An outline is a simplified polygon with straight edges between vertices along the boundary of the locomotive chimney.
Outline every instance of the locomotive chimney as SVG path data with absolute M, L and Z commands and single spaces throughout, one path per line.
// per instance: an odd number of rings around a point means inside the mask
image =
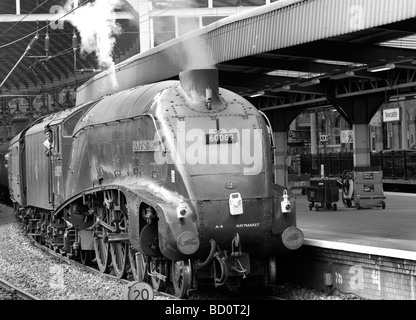
M 210 110 L 215 109 L 221 105 L 221 101 L 219 96 L 218 77 L 218 69 L 195 69 L 181 72 L 179 76 L 181 86 L 190 102 L 191 105 L 204 105 L 203 110 Z

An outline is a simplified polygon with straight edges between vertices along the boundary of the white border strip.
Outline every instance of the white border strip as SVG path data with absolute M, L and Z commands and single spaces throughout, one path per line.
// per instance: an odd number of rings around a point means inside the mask
M 402 250 L 362 245 L 360 245 L 347 243 L 343 242 L 339 242 L 324 240 L 319 240 L 315 239 L 305 238 L 303 244 L 318 247 L 346 251 L 354 252 L 358 253 L 376 255 L 403 259 L 412 260 L 416 261 L 416 252 L 412 251 Z

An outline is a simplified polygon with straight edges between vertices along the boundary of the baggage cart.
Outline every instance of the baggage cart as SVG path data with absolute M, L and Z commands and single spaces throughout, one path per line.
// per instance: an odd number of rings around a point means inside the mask
M 371 171 L 366 168 L 360 170 L 360 171 L 355 168 L 354 175 L 354 199 L 355 207 L 358 209 L 373 207 L 379 207 L 385 209 L 386 205 L 384 201 L 385 198 L 383 190 L 382 178 L 383 174 L 382 171 Z
M 371 167 L 356 167 L 354 171 L 344 171 L 342 179 L 342 198 L 343 202 L 346 207 L 353 207 L 360 209 L 374 207 L 380 207 L 384 210 L 386 207 L 385 198 L 383 190 L 383 186 L 382 182 L 383 172 L 377 168 Z
M 339 199 L 339 195 L 338 182 L 333 179 L 324 178 L 317 180 L 311 180 L 311 186 L 307 188 L 307 198 L 309 202 L 309 209 L 315 208 L 317 212 L 321 208 L 337 211 L 337 203 Z

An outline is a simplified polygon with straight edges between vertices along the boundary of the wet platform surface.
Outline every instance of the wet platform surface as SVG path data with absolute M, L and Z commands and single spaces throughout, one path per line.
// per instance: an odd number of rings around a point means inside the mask
M 297 218 L 298 227 L 305 233 L 305 244 L 315 245 L 337 249 L 390 256 L 395 257 L 416 260 L 416 194 L 384 192 L 386 208 L 375 207 L 360 209 L 345 207 L 342 201 L 341 192 L 336 210 L 319 209 L 319 211 L 309 209 L 309 202 L 306 195 L 302 195 L 299 190 L 293 190 L 296 196 Z

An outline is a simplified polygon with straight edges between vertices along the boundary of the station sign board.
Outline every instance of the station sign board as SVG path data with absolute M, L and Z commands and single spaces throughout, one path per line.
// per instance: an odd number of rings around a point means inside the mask
M 400 121 L 401 117 L 401 115 L 400 108 L 394 108 L 392 109 L 387 109 L 383 110 L 383 122 L 389 122 Z

